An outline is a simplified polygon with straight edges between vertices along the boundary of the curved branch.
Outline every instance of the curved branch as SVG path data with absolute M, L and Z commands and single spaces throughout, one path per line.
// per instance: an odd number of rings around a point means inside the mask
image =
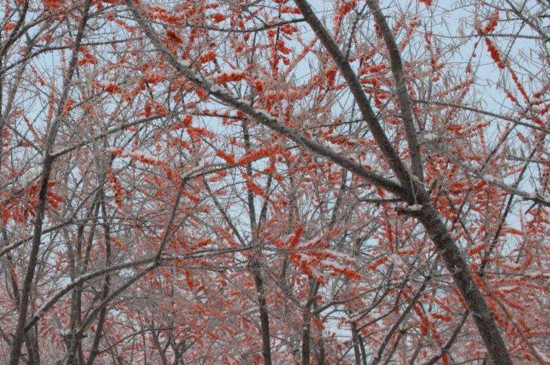
M 126 4 L 134 16 L 138 24 L 154 45 L 170 65 L 196 85 L 206 90 L 217 99 L 230 105 L 236 109 L 242 111 L 257 122 L 307 148 L 315 153 L 328 158 L 338 165 L 363 178 L 371 183 L 399 196 L 403 196 L 404 191 L 402 186 L 394 181 L 379 175 L 316 141 L 308 138 L 294 129 L 287 126 L 278 119 L 264 111 L 255 109 L 249 102 L 238 98 L 203 77 L 191 68 L 191 65 L 180 62 L 165 46 L 158 35 L 143 16 L 133 0 L 126 0 Z M 374 112 L 370 109 L 373 119 L 378 126 L 379 131 L 378 135 L 384 137 L 384 149 L 394 156 L 392 160 L 398 172 L 398 176 L 408 176 L 406 169 L 400 161 L 390 142 L 385 136 L 375 117 Z

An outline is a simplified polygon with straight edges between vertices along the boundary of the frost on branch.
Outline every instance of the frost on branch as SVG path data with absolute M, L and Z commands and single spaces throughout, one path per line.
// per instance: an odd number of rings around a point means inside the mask
M 439 1 L 419 0 L 357 1 L 271 0 L 259 1 L 203 0 L 166 2 L 129 0 L 13 2 L 4 1 L 0 41 L 0 205 L 2 277 L 0 281 L 0 358 L 9 364 L 42 363 L 260 364 L 438 364 L 488 362 L 507 365 L 506 352 L 518 364 L 548 363 L 549 242 L 550 220 L 548 114 L 550 110 L 546 17 L 548 1 L 527 0 L 520 8 L 511 1 Z

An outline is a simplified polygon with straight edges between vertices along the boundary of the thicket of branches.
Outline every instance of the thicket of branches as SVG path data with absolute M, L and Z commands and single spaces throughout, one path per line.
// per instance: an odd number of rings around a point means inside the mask
M 226 0 L 3 0 L 0 16 L 0 335 L 0 357 L 11 365 L 66 364 L 317 364 L 550 364 L 550 210 L 548 133 L 550 104 L 550 2 L 539 0 L 409 0 L 270 0 L 248 1 Z

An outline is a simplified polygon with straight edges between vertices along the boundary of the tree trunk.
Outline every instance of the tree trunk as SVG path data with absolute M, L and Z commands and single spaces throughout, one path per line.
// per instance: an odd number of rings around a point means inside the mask
M 269 315 L 266 304 L 265 294 L 263 280 L 261 272 L 261 266 L 255 257 L 252 261 L 250 266 L 254 279 L 258 297 L 260 317 L 261 334 L 262 340 L 262 352 L 265 365 L 272 365 L 270 340 L 269 319 Z

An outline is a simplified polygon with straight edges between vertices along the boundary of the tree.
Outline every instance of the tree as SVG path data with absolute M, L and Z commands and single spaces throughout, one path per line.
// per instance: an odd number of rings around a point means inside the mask
M 253 363 L 273 364 L 494 363 L 550 363 L 548 336 L 548 162 L 546 149 L 548 101 L 547 3 L 521 0 L 465 1 L 454 4 L 432 1 L 267 1 L 191 0 L 174 3 L 163 2 L 46 0 L 6 2 L 1 25 L 0 56 L 2 223 L 2 352 L 10 363 L 122 364 Z

